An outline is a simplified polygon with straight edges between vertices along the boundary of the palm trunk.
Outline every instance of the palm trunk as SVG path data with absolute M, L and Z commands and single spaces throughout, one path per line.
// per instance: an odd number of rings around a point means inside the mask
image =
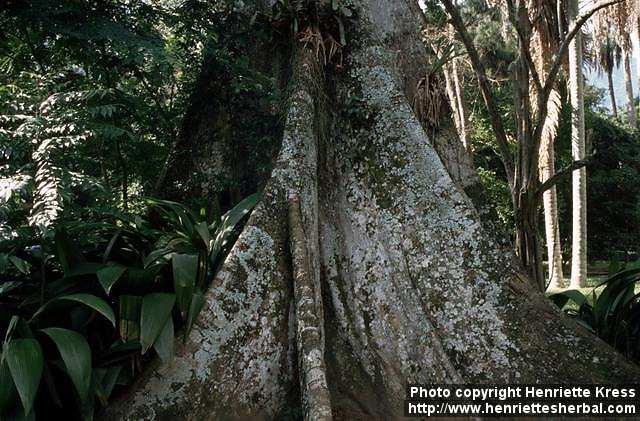
M 562 254 L 560 241 L 557 204 L 557 192 L 555 186 L 543 193 L 544 219 L 549 279 L 548 289 L 557 289 L 565 286 L 562 264 Z M 541 183 L 545 181 L 555 174 L 555 156 L 554 145 L 560 110 L 560 97 L 558 91 L 553 89 L 548 102 L 548 115 L 545 121 L 540 147 L 540 155 L 539 162 Z
M 625 85 L 627 96 L 627 112 L 629 123 L 632 127 L 637 128 L 637 116 L 635 107 L 632 81 L 631 64 L 630 65 L 631 58 L 630 43 L 623 43 L 623 59 L 624 65 Z
M 636 31 L 636 37 L 640 47 L 640 14 L 638 14 L 638 16 L 635 21 L 636 23 L 635 27 Z M 638 73 L 638 87 L 640 90 L 640 53 L 637 57 L 637 69 L 636 69 Z
M 571 288 L 581 288 L 586 286 L 587 274 L 587 257 L 586 253 L 587 241 L 586 210 L 586 168 L 582 168 L 573 172 L 572 177 L 572 260 L 571 273 Z M 572 132 L 572 159 L 575 161 L 584 159 L 585 155 L 584 92 L 584 83 L 582 71 L 582 36 L 579 32 L 569 46 L 569 87 L 572 110 L 571 114 Z M 578 13 L 578 0 L 570 0 L 570 25 L 575 20 Z
M 610 97 L 612 109 L 612 111 L 614 118 L 618 118 L 617 106 L 616 101 L 614 87 L 613 83 L 612 70 L 607 71 L 608 86 Z

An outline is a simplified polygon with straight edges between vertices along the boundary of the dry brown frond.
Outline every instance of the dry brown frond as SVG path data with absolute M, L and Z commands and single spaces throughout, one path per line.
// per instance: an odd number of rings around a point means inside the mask
M 420 79 L 417 83 L 413 100 L 413 108 L 415 113 L 424 126 L 434 128 L 439 126 L 443 113 L 444 96 L 445 94 L 443 89 L 444 83 L 438 73 L 433 73 Z

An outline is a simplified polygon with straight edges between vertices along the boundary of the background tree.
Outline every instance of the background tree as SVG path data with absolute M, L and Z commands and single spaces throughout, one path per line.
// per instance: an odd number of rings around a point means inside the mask
M 629 123 L 632 127 L 637 128 L 637 112 L 635 108 L 635 104 L 631 68 L 632 47 L 631 36 L 632 29 L 635 24 L 633 5 L 634 2 L 622 1 L 612 8 L 603 13 L 602 19 L 608 19 L 608 22 L 612 22 L 615 29 L 616 38 L 622 50 L 625 86 L 627 97 L 627 116 Z
M 610 27 L 604 18 L 602 14 L 596 14 L 595 19 L 593 40 L 595 47 L 596 64 L 599 74 L 605 73 L 607 77 L 609 94 L 613 116 L 617 118 L 618 114 L 613 81 L 613 72 L 620 64 L 622 60 L 622 49 L 616 41 L 613 35 Z
M 580 288 L 586 286 L 587 272 L 587 233 L 586 168 L 582 167 L 572 172 L 572 235 L 571 288 Z M 584 90 L 584 78 L 582 70 L 583 64 L 582 52 L 583 48 L 581 31 L 578 31 L 569 46 L 569 88 L 571 103 L 572 140 L 571 145 L 572 157 L 574 162 L 583 160 L 585 156 Z M 579 6 L 577 0 L 570 0 L 568 6 L 569 25 L 574 27 L 578 14 Z
M 533 28 L 531 43 L 533 58 L 538 74 L 545 78 L 553 61 L 553 52 L 557 50 L 560 37 L 565 20 L 563 14 L 558 15 L 556 5 L 551 2 L 542 1 L 530 3 L 530 11 Z M 544 222 L 547 253 L 547 261 L 549 276 L 549 289 L 563 288 L 565 284 L 563 272 L 562 248 L 560 238 L 558 215 L 558 203 L 556 185 L 543 193 Z M 549 96 L 547 103 L 547 116 L 544 123 L 539 153 L 539 163 L 540 181 L 543 183 L 555 175 L 555 140 L 558 128 L 562 103 L 559 90 L 555 86 Z
M 578 33 L 583 25 L 596 11 L 615 3 L 615 1 L 601 1 L 579 16 L 573 24 L 569 26 L 560 43 L 547 77 L 543 81 L 535 68 L 531 54 L 529 42 L 531 31 L 531 23 L 525 2 L 508 3 L 510 20 L 518 35 L 519 55 L 512 67 L 516 130 L 515 154 L 511 154 L 507 133 L 492 92 L 488 83 L 487 74 L 474 43 L 456 6 L 448 0 L 442 0 L 444 5 L 461 40 L 464 44 L 474 69 L 484 101 L 491 117 L 491 124 L 496 134 L 496 139 L 511 191 L 514 205 L 516 233 L 516 252 L 532 278 L 541 289 L 545 287 L 537 233 L 538 219 L 537 211 L 540 198 L 545 191 L 556 183 L 567 171 L 576 169 L 585 165 L 585 161 L 576 161 L 571 167 L 562 171 L 540 186 L 538 179 L 538 153 L 547 112 L 547 103 L 560 69 L 562 58 L 567 50 L 569 44 Z M 533 99 L 538 111 L 534 114 L 529 94 L 530 76 L 538 96 Z

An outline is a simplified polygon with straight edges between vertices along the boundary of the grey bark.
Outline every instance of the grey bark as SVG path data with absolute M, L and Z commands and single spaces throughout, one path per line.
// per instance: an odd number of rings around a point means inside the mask
M 330 394 L 327 384 L 324 356 L 322 304 L 321 296 L 315 293 L 321 285 L 313 268 L 319 266 L 312 264 L 312 259 L 318 255 L 309 252 L 308 238 L 306 236 L 300 208 L 299 196 L 295 195 L 289 199 L 289 227 L 291 240 L 292 264 L 294 275 L 294 290 L 297 352 L 299 356 L 300 376 L 300 387 L 304 399 L 302 403 L 305 419 L 322 421 L 332 419 Z
M 297 361 L 301 357 L 299 332 L 301 311 L 296 309 L 295 285 L 289 248 L 288 197 L 298 196 L 314 292 L 310 311 L 325 323 L 313 348 L 325 348 L 317 361 L 324 361 L 333 418 L 342 419 L 401 419 L 406 383 L 463 382 L 495 383 L 512 382 L 632 382 L 640 373 L 618 354 L 563 315 L 531 288 L 514 261 L 510 248 L 497 245 L 486 230 L 472 201 L 454 180 L 410 108 L 397 65 L 398 16 L 411 16 L 406 3 L 393 0 L 373 0 L 361 3 L 359 27 L 351 46 L 350 69 L 336 80 L 336 110 L 327 133 L 319 115 L 326 112 L 314 91 L 299 78 L 294 82 L 280 155 L 264 194 L 210 289 L 204 309 L 187 341 L 167 367 L 151 367 L 123 398 L 109 407 L 102 419 L 182 419 L 186 420 L 253 419 L 281 419 L 292 415 L 291 410 L 319 397 L 300 380 L 307 369 Z M 344 118 L 339 107 L 358 107 L 360 118 Z
M 562 263 L 562 252 L 561 248 L 558 218 L 557 195 L 556 187 L 554 186 L 543 193 L 544 222 L 549 280 L 548 289 L 556 289 L 565 287 Z M 556 173 L 555 166 L 555 140 L 559 115 L 560 99 L 558 91 L 553 90 L 548 106 L 549 110 L 553 110 L 547 118 L 544 124 L 549 126 L 544 130 L 540 146 L 540 156 L 539 160 L 540 174 L 540 181 L 543 183 L 552 177 Z
M 616 102 L 614 87 L 612 75 L 612 71 L 607 71 L 608 89 L 609 91 L 612 108 L 612 113 L 615 119 L 616 118 L 618 117 L 617 105 Z
M 586 168 L 583 167 L 572 172 L 572 258 L 570 287 L 575 288 L 581 288 L 586 286 L 587 274 L 587 243 Z M 571 133 L 571 142 L 572 160 L 577 161 L 584 160 L 585 154 L 584 90 L 584 81 L 582 69 L 583 62 L 582 51 L 582 34 L 578 33 L 569 46 L 569 88 L 572 108 L 571 117 L 572 128 Z M 569 0 L 569 24 L 573 25 L 578 15 L 578 0 Z
M 625 82 L 625 86 L 627 97 L 627 113 L 629 124 L 634 128 L 638 126 L 637 120 L 637 116 L 635 107 L 634 98 L 632 79 L 631 66 L 631 51 L 630 42 L 626 43 L 622 42 L 623 50 L 623 61 Z
M 453 80 L 456 94 L 457 104 L 457 108 L 460 118 L 460 128 L 459 135 L 463 145 L 467 152 L 471 153 L 471 148 L 469 136 L 470 136 L 470 123 L 468 117 L 468 111 L 464 97 L 463 86 L 460 77 L 458 66 L 458 59 L 454 58 L 452 61 Z

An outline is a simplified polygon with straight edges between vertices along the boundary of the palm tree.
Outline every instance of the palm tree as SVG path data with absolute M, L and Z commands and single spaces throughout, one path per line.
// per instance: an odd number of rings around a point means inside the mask
M 530 13 L 533 23 L 533 33 L 531 39 L 531 48 L 538 73 L 545 77 L 552 62 L 554 51 L 558 49 L 559 35 L 558 17 L 555 12 L 555 4 L 547 0 L 541 0 L 530 3 Z M 565 287 L 562 264 L 562 257 L 559 230 L 557 198 L 557 192 L 555 186 L 543 193 L 544 220 L 549 278 L 549 290 Z M 554 146 L 558 127 L 561 108 L 561 102 L 559 93 L 557 89 L 553 89 L 547 102 L 547 115 L 545 119 L 539 150 L 539 178 L 542 184 L 555 174 L 555 155 Z
M 557 198 L 557 194 L 556 187 L 554 186 L 543 194 L 544 221 L 547 252 L 547 260 L 550 280 L 548 288 L 553 289 L 561 288 L 565 286 L 562 264 L 562 255 L 559 230 Z M 548 102 L 548 115 L 545 121 L 541 140 L 539 164 L 540 178 L 541 182 L 545 182 L 555 174 L 555 156 L 554 145 L 558 126 L 561 107 L 560 96 L 557 90 L 553 89 Z
M 572 245 L 571 288 L 581 288 L 586 285 L 587 271 L 587 260 L 586 191 L 586 168 L 584 167 L 572 172 Z M 571 42 L 569 48 L 569 87 L 571 107 L 571 121 L 572 157 L 574 161 L 583 160 L 585 156 L 584 92 L 584 80 L 582 72 L 583 59 L 582 54 L 582 34 L 579 32 Z M 570 26 L 578 17 L 578 0 L 568 0 L 568 14 Z
M 630 34 L 632 28 L 636 23 L 635 15 L 633 8 L 632 2 L 625 1 L 619 3 L 609 11 L 608 15 L 614 14 L 612 16 L 608 16 L 610 21 L 614 22 L 617 40 L 622 49 L 624 74 L 625 78 L 625 85 L 627 96 L 627 106 L 628 120 L 632 127 L 637 127 L 637 116 L 634 102 L 634 98 L 632 82 L 631 66 L 632 46 Z
M 635 4 L 636 8 L 634 9 L 635 19 L 635 25 L 637 38 L 639 43 L 640 43 L 640 4 L 639 2 L 635 2 Z M 637 63 L 638 81 L 638 85 L 640 88 L 640 53 L 637 57 Z
M 602 35 L 598 30 L 594 31 L 594 40 L 598 43 L 595 48 L 596 58 L 596 64 L 599 74 L 606 73 L 608 81 L 608 86 L 612 108 L 613 115 L 616 119 L 618 117 L 617 108 L 612 76 L 613 72 L 620 64 L 622 60 L 622 50 L 620 46 L 612 35 L 608 25 Z

